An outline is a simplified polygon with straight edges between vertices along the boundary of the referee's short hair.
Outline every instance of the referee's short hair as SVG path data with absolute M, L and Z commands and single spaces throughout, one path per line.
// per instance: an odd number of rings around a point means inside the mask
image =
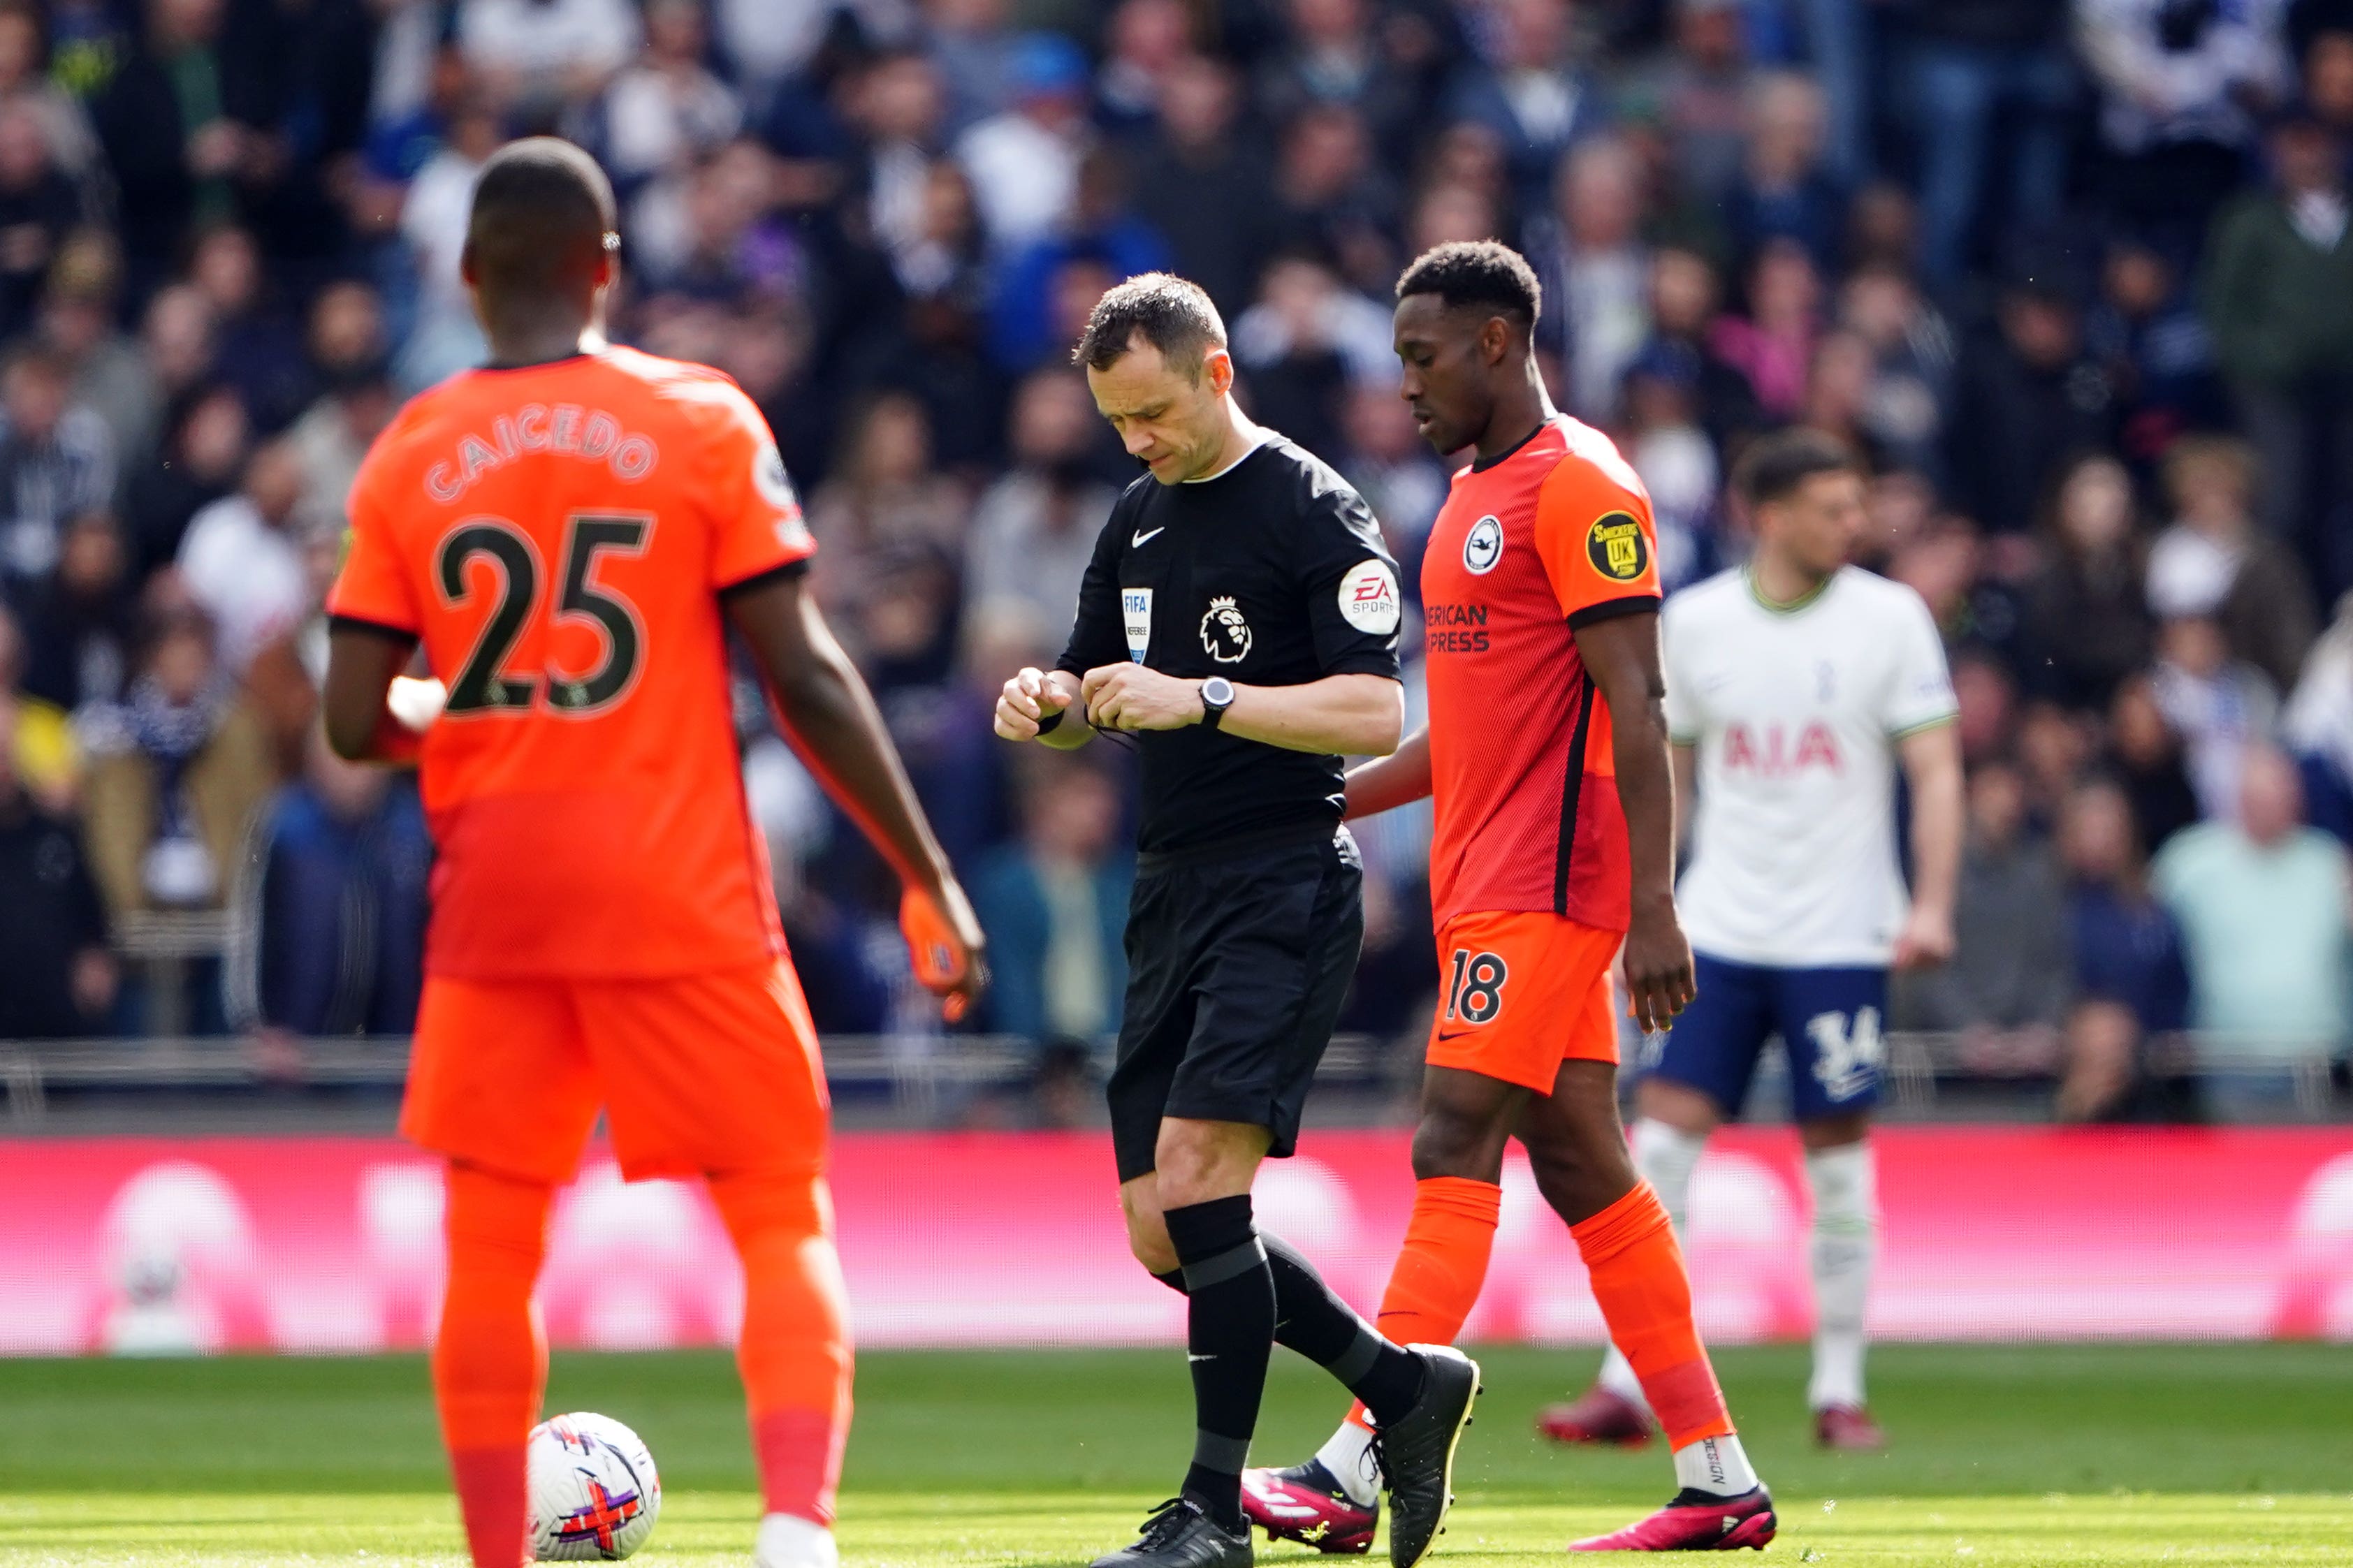
M 1211 299 L 1198 284 L 1166 272 L 1147 272 L 1129 279 L 1106 291 L 1095 304 L 1071 356 L 1074 364 L 1106 372 L 1133 348 L 1138 336 L 1159 352 L 1165 363 L 1198 382 L 1208 353 L 1227 345 L 1227 330 Z
M 1862 469 L 1855 453 L 1841 440 L 1820 430 L 1797 426 L 1765 435 L 1752 442 L 1736 463 L 1733 477 L 1734 491 L 1749 509 L 1788 499 L 1810 479 L 1823 473 L 1860 473 Z
M 1425 252 L 1408 266 L 1396 283 L 1395 295 L 1400 300 L 1416 294 L 1436 294 L 1448 307 L 1469 306 L 1486 307 L 1514 321 L 1525 331 L 1531 331 L 1541 315 L 1542 289 L 1535 270 L 1522 254 L 1494 240 L 1446 242 Z

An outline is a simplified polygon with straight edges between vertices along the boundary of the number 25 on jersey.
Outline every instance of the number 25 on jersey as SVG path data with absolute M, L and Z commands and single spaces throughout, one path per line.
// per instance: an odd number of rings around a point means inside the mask
M 443 536 L 434 552 L 434 584 L 444 603 L 454 607 L 484 590 L 496 592 L 497 601 L 450 688 L 445 718 L 533 710 L 543 696 L 549 710 L 569 716 L 590 717 L 614 707 L 633 689 L 643 663 L 646 627 L 637 606 L 596 580 L 600 554 L 608 551 L 631 557 L 644 552 L 654 521 L 646 514 L 575 513 L 567 520 L 557 593 L 546 611 L 553 623 L 582 620 L 598 630 L 604 646 L 602 659 L 586 671 L 516 672 L 508 668 L 509 658 L 541 604 L 541 561 L 531 537 L 503 519 L 474 516 Z

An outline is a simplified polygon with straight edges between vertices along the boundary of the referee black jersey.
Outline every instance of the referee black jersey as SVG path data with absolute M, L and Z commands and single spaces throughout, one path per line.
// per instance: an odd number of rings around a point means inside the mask
M 1215 478 L 1166 487 L 1147 475 L 1130 486 L 1113 510 L 1085 573 L 1072 637 L 1057 668 L 1078 674 L 1128 659 L 1187 680 L 1220 675 L 1240 685 L 1302 685 L 1334 674 L 1364 673 L 1398 679 L 1399 596 L 1396 569 L 1364 500 L 1331 468 L 1287 438 L 1270 432 L 1262 445 Z M 1344 816 L 1342 759 L 1285 750 L 1198 726 L 1135 734 L 1142 752 L 1141 851 L 1163 853 Z

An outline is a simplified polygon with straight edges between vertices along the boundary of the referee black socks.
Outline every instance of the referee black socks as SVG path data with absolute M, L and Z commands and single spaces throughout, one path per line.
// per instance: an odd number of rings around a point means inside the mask
M 1276 1295 L 1267 1251 L 1254 1227 L 1250 1197 L 1246 1194 L 1166 1210 L 1164 1216 L 1188 1299 L 1188 1362 L 1196 1397 L 1197 1436 L 1194 1456 L 1182 1493 L 1229 1531 L 1243 1529 L 1239 1481 L 1259 1412 L 1275 1331 Z
M 1406 1414 L 1419 1397 L 1424 1374 L 1420 1360 L 1384 1338 L 1329 1288 L 1304 1256 L 1277 1236 L 1264 1235 L 1261 1239 L 1269 1257 L 1277 1298 L 1277 1341 L 1324 1367 L 1362 1401 L 1377 1425 L 1388 1425 Z
M 1304 1256 L 1285 1240 L 1270 1233 L 1259 1233 L 1274 1279 L 1277 1315 L 1274 1342 L 1321 1364 L 1364 1403 L 1377 1424 L 1390 1422 L 1406 1412 L 1419 1397 L 1424 1374 L 1419 1359 L 1386 1340 L 1330 1289 Z M 1183 1268 L 1153 1275 L 1157 1281 L 1182 1295 L 1187 1292 Z

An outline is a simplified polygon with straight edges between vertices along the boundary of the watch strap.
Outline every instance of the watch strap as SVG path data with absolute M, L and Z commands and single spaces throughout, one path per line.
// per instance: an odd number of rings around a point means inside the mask
M 1225 703 L 1213 704 L 1208 698 L 1208 680 L 1203 680 L 1199 689 L 1203 710 L 1203 726 L 1213 731 L 1220 728 L 1224 715 L 1232 700 L 1229 694 Z M 1231 688 L 1229 683 L 1227 689 L 1230 694 Z

